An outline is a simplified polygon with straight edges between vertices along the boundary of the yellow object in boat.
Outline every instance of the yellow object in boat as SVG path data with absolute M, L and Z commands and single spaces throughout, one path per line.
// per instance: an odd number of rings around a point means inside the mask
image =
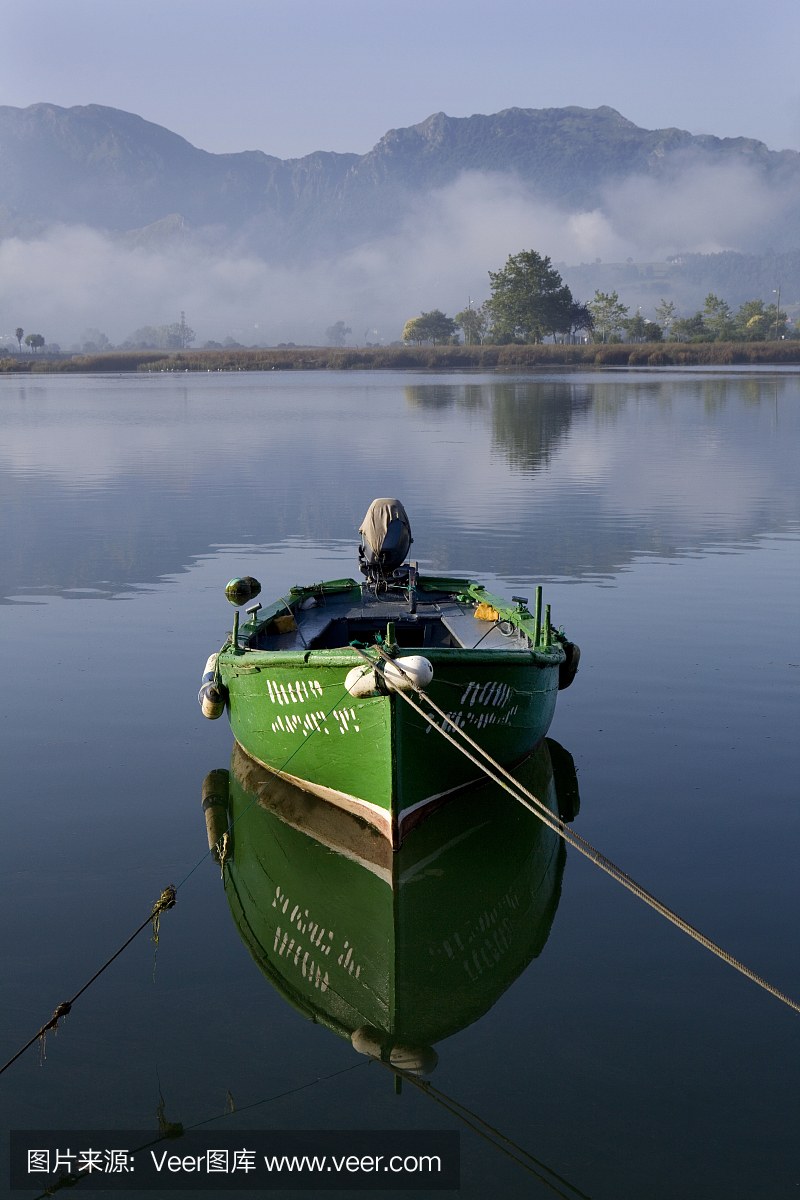
M 474 614 L 475 619 L 490 621 L 498 621 L 500 613 L 488 603 L 481 602 L 477 607 Z

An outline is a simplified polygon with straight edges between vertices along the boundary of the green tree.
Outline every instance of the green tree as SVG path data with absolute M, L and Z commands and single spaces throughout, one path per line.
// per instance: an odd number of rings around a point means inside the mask
M 422 312 L 420 317 L 409 320 L 404 327 L 402 338 L 403 342 L 414 342 L 418 344 L 429 341 L 434 345 L 448 342 L 455 333 L 455 321 L 440 310 L 432 310 L 428 312 Z
M 624 327 L 626 331 L 627 340 L 633 342 L 659 342 L 663 340 L 662 328 L 656 323 L 642 317 L 639 311 L 634 317 L 624 322 Z
M 421 344 L 424 339 L 424 327 L 421 318 L 412 318 L 407 321 L 402 332 L 402 338 L 403 342 Z
M 457 314 L 454 319 L 455 325 L 463 331 L 466 345 L 478 344 L 482 344 L 490 326 L 490 319 L 485 304 L 475 308 L 470 307 Z
M 727 303 L 721 300 L 713 293 L 709 293 L 704 303 L 703 314 L 705 327 L 712 333 L 715 340 L 728 341 L 732 340 L 735 335 L 735 328 L 732 311 Z
M 593 300 L 589 302 L 588 307 L 593 317 L 595 336 L 599 333 L 603 342 L 607 341 L 607 336 L 616 333 L 625 326 L 628 308 L 622 304 L 616 291 L 606 295 L 596 289 Z
M 426 340 L 430 340 L 434 345 L 449 342 L 455 333 L 455 321 L 440 310 L 433 310 L 427 313 L 423 312 L 420 318 L 423 322 L 426 335 Z
M 191 345 L 195 338 L 195 333 L 183 320 L 175 323 L 153 327 L 148 326 L 139 328 L 130 335 L 122 345 L 126 348 L 146 349 L 151 348 L 174 350 L 184 349 Z
M 575 301 L 570 306 L 569 320 L 570 320 L 569 334 L 571 335 L 579 331 L 585 331 L 588 333 L 592 333 L 594 329 L 594 318 L 588 305 Z
M 766 340 L 776 340 L 786 336 L 788 329 L 788 320 L 787 313 L 782 310 L 779 311 L 776 303 L 770 303 L 765 310 L 765 315 L 767 318 L 767 327 Z
M 744 341 L 754 341 L 769 340 L 787 334 L 787 315 L 785 311 L 779 311 L 775 303 L 765 306 L 763 299 L 744 302 L 733 319 L 734 328 L 738 339 Z
M 713 341 L 713 335 L 709 333 L 704 321 L 703 313 L 699 310 L 691 317 L 677 319 L 673 322 L 671 330 L 671 339 L 677 341 L 694 342 Z
M 766 327 L 766 317 L 763 300 L 748 301 L 741 305 L 734 318 L 737 340 L 744 341 L 763 340 Z
M 493 340 L 540 342 L 545 335 L 570 332 L 573 298 L 569 288 L 563 284 L 560 274 L 552 267 L 550 258 L 529 250 L 510 256 L 501 271 L 489 273 L 492 295 L 486 306 L 493 324 Z
M 35 333 L 34 334 L 30 334 L 25 337 L 25 343 L 35 352 L 43 346 L 45 345 L 45 339 L 41 334 Z
M 158 327 L 160 335 L 159 339 L 165 349 L 174 350 L 187 349 L 195 338 L 195 333 L 186 324 L 184 319 L 179 323 L 175 322 L 165 326 Z
M 18 343 L 21 352 L 21 346 L 22 340 L 24 333 L 24 329 L 21 327 L 17 327 L 14 332 L 14 335 Z
M 677 318 L 677 311 L 674 303 L 661 298 L 659 305 L 655 308 L 655 314 L 658 321 L 663 330 L 669 335 L 671 327 Z
M 764 340 L 768 333 L 769 321 L 763 300 L 759 299 L 746 302 L 741 305 L 734 318 L 734 323 L 737 339 L 743 341 L 759 341 Z
M 638 310 L 634 317 L 624 321 L 623 326 L 626 332 L 627 340 L 631 342 L 642 342 L 646 340 L 647 327 L 647 323 Z
M 339 320 L 325 330 L 326 341 L 332 346 L 343 347 L 346 343 L 346 337 L 352 334 L 352 329 L 345 325 L 344 320 Z

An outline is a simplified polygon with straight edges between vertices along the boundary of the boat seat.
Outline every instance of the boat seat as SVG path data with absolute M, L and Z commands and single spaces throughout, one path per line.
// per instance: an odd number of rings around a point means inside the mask
M 321 606 L 299 612 L 295 611 L 295 615 L 298 620 L 299 629 L 308 645 L 311 646 L 320 640 L 340 613 Z
M 298 627 L 306 643 L 310 646 L 321 638 L 334 619 L 331 613 L 320 607 L 300 613 L 294 612 L 295 618 L 299 618 Z M 303 642 L 297 630 L 280 634 L 259 633 L 252 648 L 260 650 L 291 650 L 303 648 Z
M 516 630 L 512 636 L 504 636 L 496 626 L 487 633 L 490 624 L 481 620 L 476 620 L 471 609 L 462 609 L 455 606 L 451 607 L 442 606 L 442 622 L 461 647 L 472 650 L 480 640 L 480 649 L 528 652 L 530 648 L 528 638 L 519 636 Z

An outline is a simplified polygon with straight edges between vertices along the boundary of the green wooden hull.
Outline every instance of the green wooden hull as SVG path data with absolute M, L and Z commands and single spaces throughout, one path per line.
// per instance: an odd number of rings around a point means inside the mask
M 228 814 L 234 825 L 224 869 L 225 889 L 234 923 L 262 973 L 295 1008 L 359 1046 L 365 1041 L 390 1061 L 431 1065 L 428 1047 L 479 1019 L 499 998 L 545 945 L 558 904 L 565 858 L 564 841 L 498 788 L 486 786 L 436 813 L 408 837 L 396 853 L 373 828 L 267 772 L 236 748 L 231 765 Z M 558 804 L 548 743 L 544 741 L 518 774 L 556 812 Z
M 362 661 L 352 649 L 281 653 L 253 651 L 244 656 L 221 653 L 218 669 L 229 696 L 228 713 L 235 738 L 251 757 L 318 795 L 371 822 L 396 847 L 421 818 L 458 791 L 483 779 L 482 773 L 396 694 L 353 698 L 344 687 L 345 675 Z M 532 752 L 548 732 L 555 708 L 563 651 L 556 645 L 549 649 L 505 654 L 494 651 L 426 648 L 425 655 L 434 667 L 434 679 L 426 690 L 454 725 L 460 725 L 493 757 L 506 766 L 519 762 Z

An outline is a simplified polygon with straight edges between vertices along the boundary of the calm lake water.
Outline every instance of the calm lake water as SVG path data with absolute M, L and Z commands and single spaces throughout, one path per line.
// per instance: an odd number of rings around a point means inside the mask
M 296 583 L 356 574 L 357 527 L 374 496 L 398 495 L 407 505 L 422 571 L 469 574 L 508 594 L 543 584 L 554 618 L 583 649 L 575 685 L 560 695 L 551 734 L 575 759 L 581 796 L 575 829 L 682 916 L 789 995 L 798 998 L 800 587 L 800 375 L 773 372 L 614 372 L 524 376 L 322 373 L 0 379 L 4 767 L 2 1057 L 4 1062 L 142 921 L 165 884 L 182 881 L 208 850 L 199 790 L 209 770 L 229 767 L 232 741 L 227 721 L 204 722 L 195 699 L 204 663 L 232 623 L 223 585 L 234 575 L 255 574 L 268 600 Z M 431 1082 L 595 1200 L 771 1200 L 798 1196 L 798 1015 L 678 932 L 571 849 L 550 873 L 550 908 L 532 936 L 530 964 L 513 982 L 500 976 L 494 1005 L 441 1042 Z M 415 1088 L 395 1096 L 392 1078 L 323 1026 L 307 1021 L 267 982 L 242 941 L 216 865 L 207 858 L 180 888 L 177 907 L 164 917 L 154 979 L 152 944 L 144 933 L 83 997 L 40 1059 L 33 1048 L 0 1079 L 3 1128 L 157 1128 L 159 1105 L 168 1120 L 211 1129 L 461 1129 L 463 1197 L 551 1196 L 551 1191 Z M 503 842 L 486 840 L 487 874 L 503 870 Z M 467 864 L 481 890 L 481 856 Z

